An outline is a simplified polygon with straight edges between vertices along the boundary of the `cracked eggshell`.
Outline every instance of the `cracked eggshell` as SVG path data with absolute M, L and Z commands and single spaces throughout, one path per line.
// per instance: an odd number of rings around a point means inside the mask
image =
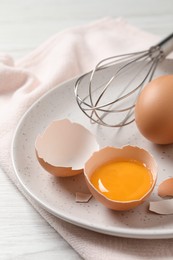
M 153 212 L 158 214 L 165 215 L 173 214 L 173 199 L 169 199 L 167 200 L 163 200 L 150 202 L 149 206 L 149 210 Z
M 81 125 L 77 123 L 72 122 L 67 119 L 54 121 L 47 127 L 45 131 L 36 138 L 35 146 L 36 154 L 39 162 L 44 169 L 50 173 L 56 176 L 63 177 L 76 175 L 82 172 L 85 163 L 94 151 L 98 151 L 99 146 L 94 135 L 87 129 Z
M 122 211 L 131 209 L 143 203 L 146 199 L 151 193 L 155 185 L 157 177 L 157 165 L 153 157 L 145 150 L 141 148 L 133 146 L 125 146 L 121 148 L 110 147 L 106 147 L 94 153 L 89 159 L 86 163 L 84 167 L 84 173 L 87 184 L 90 191 L 96 199 L 108 208 L 119 211 Z M 106 163 L 115 160 L 124 160 L 126 159 L 130 159 L 138 161 L 144 164 L 151 171 L 153 178 L 153 182 L 151 187 L 148 191 L 142 198 L 138 200 L 128 201 L 122 202 L 124 201 L 118 201 L 112 200 L 108 198 L 102 194 L 94 187 L 90 181 L 90 179 L 93 173 L 97 168 Z M 116 185 L 115 183 L 115 187 L 116 189 Z
M 169 214 L 173 214 L 173 199 L 164 200 L 166 199 L 160 201 L 156 201 L 150 202 L 149 209 L 151 211 L 158 214 L 165 215 Z M 162 197 L 171 196 L 173 196 L 173 178 L 168 178 L 161 183 L 158 188 L 158 195 Z
M 162 197 L 171 196 L 173 196 L 173 178 L 168 178 L 170 179 L 167 179 L 160 184 L 158 188 L 158 195 Z

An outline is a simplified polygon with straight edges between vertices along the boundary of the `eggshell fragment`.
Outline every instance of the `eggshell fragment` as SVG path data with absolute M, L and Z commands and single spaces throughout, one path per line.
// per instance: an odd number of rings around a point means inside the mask
M 173 178 L 168 178 L 170 179 L 167 179 L 160 184 L 158 188 L 158 195 L 162 197 L 171 196 L 173 196 Z
M 150 202 L 149 210 L 158 214 L 163 214 L 161 215 L 169 214 L 173 214 L 173 199 L 167 199 L 169 200 L 164 200 L 160 201 Z M 162 197 L 171 196 L 173 196 L 173 178 L 168 178 L 170 179 L 167 179 L 160 184 L 158 188 L 158 195 Z
M 150 202 L 149 209 L 151 211 L 155 213 L 165 215 L 169 214 L 173 214 L 173 199 L 167 199 L 169 200 L 165 200 Z
M 67 119 L 60 120 L 54 121 L 47 127 L 45 131 L 36 138 L 35 147 L 37 157 L 39 162 L 43 168 L 53 175 L 62 177 L 71 176 L 81 173 L 83 169 L 84 165 L 86 161 L 94 151 L 98 151 L 99 147 L 93 134 L 87 129 L 81 125 L 77 123 L 72 122 Z
M 157 165 L 153 157 L 145 150 L 141 148 L 132 146 L 127 146 L 120 148 L 110 147 L 106 147 L 94 153 L 86 163 L 84 169 L 84 173 L 88 187 L 90 191 L 96 199 L 102 203 L 102 204 L 111 209 L 119 211 L 132 209 L 133 208 L 139 205 L 145 201 L 152 191 L 155 185 L 157 176 Z M 118 201 L 112 200 L 108 198 L 101 193 L 94 187 L 90 181 L 93 172 L 100 166 L 108 162 L 118 160 L 123 160 L 121 159 L 126 160 L 135 160 L 140 162 L 146 165 L 147 168 L 151 171 L 153 179 L 153 182 L 151 187 L 148 191 L 140 200 L 124 201 Z M 116 185 L 115 183 L 115 187 L 116 189 Z
M 92 198 L 92 194 L 88 194 L 79 192 L 76 192 L 76 202 L 85 203 L 86 203 Z

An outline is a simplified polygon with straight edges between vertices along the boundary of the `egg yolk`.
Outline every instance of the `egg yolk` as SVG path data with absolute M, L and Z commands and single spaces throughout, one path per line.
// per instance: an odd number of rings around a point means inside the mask
M 90 180 L 94 187 L 101 193 L 108 198 L 112 200 L 121 201 L 126 201 L 137 200 L 141 198 L 149 191 L 151 187 L 153 182 L 152 175 L 149 169 L 143 164 L 137 161 L 133 161 L 129 160 L 130 161 L 120 161 L 110 162 L 103 165 L 97 168 L 93 173 Z

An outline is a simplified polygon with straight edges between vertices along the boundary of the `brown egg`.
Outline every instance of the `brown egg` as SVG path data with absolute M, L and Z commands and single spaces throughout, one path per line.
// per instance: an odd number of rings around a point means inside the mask
M 155 185 L 157 177 L 157 165 L 153 157 L 145 150 L 141 148 L 132 146 L 127 146 L 120 148 L 110 147 L 106 147 L 94 153 L 85 164 L 84 171 L 86 182 L 90 191 L 95 198 L 97 200 L 101 203 L 108 208 L 119 211 L 129 210 L 143 203 L 146 199 L 151 193 Z M 153 176 L 150 180 L 150 186 L 145 192 L 142 196 L 137 199 L 125 200 L 121 200 L 110 199 L 107 194 L 107 186 L 103 187 L 105 192 L 104 193 L 100 190 L 93 184 L 92 179 L 93 175 L 96 170 L 110 162 L 114 162 L 125 161 L 131 160 L 143 164 L 150 172 L 150 176 Z M 125 181 L 126 182 L 120 183 L 120 179 L 112 181 L 110 181 L 110 172 L 106 171 L 104 172 L 104 176 L 107 180 L 109 187 L 112 186 L 113 192 L 119 190 L 120 190 L 120 196 L 123 194 L 127 194 L 131 196 L 137 193 L 141 193 L 141 189 L 143 189 L 143 182 L 145 182 L 144 177 L 142 182 L 139 182 L 139 186 L 135 186 L 135 191 L 134 188 L 134 183 L 137 183 L 136 180 L 139 177 L 137 175 L 132 178 L 132 175 L 129 175 L 129 170 L 127 167 L 127 175 L 124 171 L 118 172 L 118 176 L 122 175 Z M 98 182 L 100 187 L 102 184 L 99 178 Z M 131 194 L 129 194 L 129 189 L 130 191 L 133 186 L 133 190 Z M 115 174 L 117 170 L 113 169 L 113 174 Z M 122 187 L 123 192 L 118 188 Z M 139 171 L 135 173 L 140 175 Z M 126 178 L 128 174 L 128 181 Z
M 141 134 L 149 140 L 157 144 L 168 144 L 173 143 L 173 75 L 165 75 L 157 78 L 148 83 L 143 90 L 137 100 L 135 108 L 135 118 L 136 124 Z

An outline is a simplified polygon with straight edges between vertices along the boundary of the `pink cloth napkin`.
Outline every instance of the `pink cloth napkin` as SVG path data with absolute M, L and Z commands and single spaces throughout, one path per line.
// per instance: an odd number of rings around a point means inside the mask
M 64 31 L 55 35 L 30 54 L 22 59 L 16 62 L 9 56 L 4 54 L 0 54 L 0 141 L 1 147 L 0 160 L 0 164 L 3 169 L 35 208 L 64 239 L 85 259 L 90 259 L 99 260 L 106 259 L 110 260 L 123 259 L 173 259 L 173 240 L 144 240 L 120 238 L 101 234 L 80 228 L 65 222 L 53 216 L 35 204 L 35 202 L 23 192 L 15 176 L 10 158 L 10 149 L 12 137 L 16 126 L 20 118 L 33 102 L 51 88 L 73 77 L 89 70 L 101 59 L 112 55 L 145 49 L 157 42 L 160 38 L 140 30 L 130 25 L 121 18 L 117 19 L 106 18 L 92 24 Z

